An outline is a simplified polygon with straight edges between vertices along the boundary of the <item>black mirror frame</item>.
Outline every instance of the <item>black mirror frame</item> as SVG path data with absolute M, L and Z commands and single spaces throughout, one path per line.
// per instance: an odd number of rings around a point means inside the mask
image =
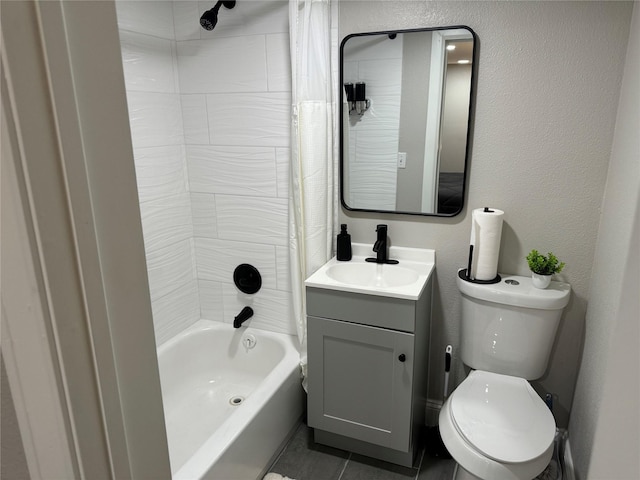
M 342 207 L 348 211 L 381 213 L 436 217 L 453 217 L 461 213 L 465 206 L 466 186 L 472 146 L 474 120 L 476 96 L 479 40 L 476 34 L 470 27 L 463 25 L 455 25 L 453 26 L 416 28 L 412 29 L 378 31 L 374 32 L 355 33 L 345 36 L 341 42 L 339 56 L 340 61 L 339 90 L 340 94 L 338 99 L 339 105 L 339 176 L 340 200 Z M 344 81 L 344 46 L 349 39 L 355 37 L 379 35 L 390 35 L 402 33 L 448 30 L 465 29 L 472 35 L 473 43 L 469 106 L 466 142 L 464 167 L 460 209 L 454 213 L 446 214 L 399 211 L 353 208 L 347 205 L 345 200 L 344 181 L 344 126 L 343 105 L 345 92 L 343 87 Z

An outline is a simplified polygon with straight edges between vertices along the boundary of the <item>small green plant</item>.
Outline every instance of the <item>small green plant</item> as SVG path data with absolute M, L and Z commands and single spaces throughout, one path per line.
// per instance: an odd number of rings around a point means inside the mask
M 565 265 L 565 262 L 559 262 L 558 258 L 553 253 L 549 252 L 546 257 L 538 252 L 537 250 L 533 249 L 526 257 L 530 270 L 539 275 L 549 275 L 561 272 Z

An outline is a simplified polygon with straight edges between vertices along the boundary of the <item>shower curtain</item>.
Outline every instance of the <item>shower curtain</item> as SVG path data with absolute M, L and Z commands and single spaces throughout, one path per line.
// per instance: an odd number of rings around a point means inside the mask
M 306 309 L 304 280 L 330 259 L 333 251 L 333 240 L 337 219 L 337 204 L 334 191 L 336 183 L 333 87 L 336 71 L 332 68 L 331 17 L 331 0 L 289 0 L 289 14 L 292 80 L 292 115 L 289 214 L 289 247 L 294 317 L 301 346 L 301 364 L 303 376 L 303 385 L 306 390 Z

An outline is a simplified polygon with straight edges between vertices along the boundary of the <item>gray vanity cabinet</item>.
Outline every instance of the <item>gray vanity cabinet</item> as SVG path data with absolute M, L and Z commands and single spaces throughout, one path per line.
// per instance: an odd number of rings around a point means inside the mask
M 309 378 L 311 395 L 309 399 L 309 423 L 313 427 L 397 450 L 408 450 L 409 445 L 413 357 L 413 334 L 315 317 L 308 317 L 308 349 L 310 361 Z M 404 361 L 397 360 L 403 354 Z
M 430 280 L 418 301 L 307 287 L 308 407 L 308 425 L 313 428 L 316 442 L 325 444 L 411 467 L 417 449 L 418 435 L 424 423 L 426 398 L 431 295 Z

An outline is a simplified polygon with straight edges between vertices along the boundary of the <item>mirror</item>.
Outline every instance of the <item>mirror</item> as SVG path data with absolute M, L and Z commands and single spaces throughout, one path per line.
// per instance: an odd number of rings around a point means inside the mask
M 341 71 L 340 180 L 342 205 L 348 210 L 425 215 L 454 216 L 462 210 L 464 198 L 466 166 L 469 153 L 470 131 L 477 37 L 470 28 L 464 26 L 446 27 L 351 34 L 343 40 L 340 49 Z

